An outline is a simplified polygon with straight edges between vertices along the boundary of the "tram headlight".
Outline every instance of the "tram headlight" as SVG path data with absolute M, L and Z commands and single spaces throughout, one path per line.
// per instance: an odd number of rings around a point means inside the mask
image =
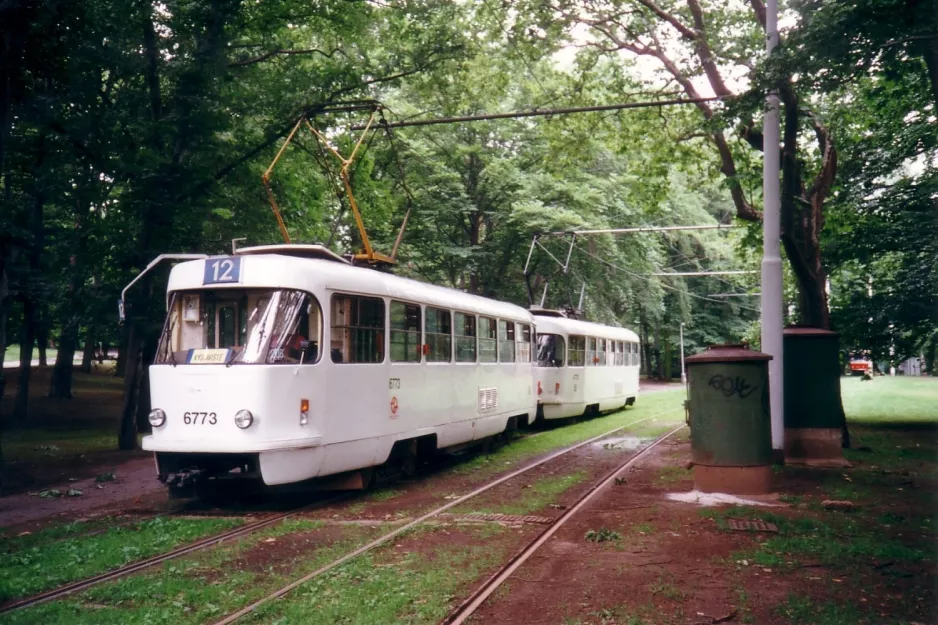
M 252 413 L 248 410 L 239 410 L 235 416 L 235 422 L 237 426 L 241 429 L 245 429 L 251 426 L 253 422 L 254 418 Z
M 160 427 L 165 423 L 166 419 L 166 415 L 164 411 L 158 408 L 150 411 L 148 418 L 150 424 L 154 427 Z

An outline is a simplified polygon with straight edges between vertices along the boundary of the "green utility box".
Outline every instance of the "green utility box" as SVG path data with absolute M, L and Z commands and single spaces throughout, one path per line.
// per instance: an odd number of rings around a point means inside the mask
M 695 483 L 697 489 L 706 492 L 720 492 L 738 494 L 758 494 L 771 492 L 772 472 L 771 425 L 769 411 L 768 363 L 772 356 L 750 350 L 745 345 L 716 345 L 686 360 L 689 394 L 688 404 Z
M 785 446 L 786 462 L 841 466 L 845 464 L 841 447 L 843 416 L 840 395 L 839 335 L 833 331 L 806 327 L 788 327 L 783 332 L 784 361 L 783 366 Z

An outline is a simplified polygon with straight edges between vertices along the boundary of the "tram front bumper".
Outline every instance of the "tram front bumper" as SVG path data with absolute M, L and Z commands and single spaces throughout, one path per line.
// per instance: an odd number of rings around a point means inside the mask
M 189 453 L 250 453 L 297 450 L 319 447 L 322 443 L 322 436 L 317 436 L 294 439 L 251 441 L 235 441 L 220 439 L 170 439 L 148 435 L 143 438 L 142 446 L 144 450 L 158 452 Z

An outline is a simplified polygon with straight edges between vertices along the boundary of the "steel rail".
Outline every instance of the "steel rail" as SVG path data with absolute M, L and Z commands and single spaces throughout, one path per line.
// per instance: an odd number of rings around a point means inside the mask
M 324 506 L 348 497 L 348 493 L 333 497 L 259 520 L 253 523 L 204 538 L 172 551 L 128 564 L 120 568 L 74 582 L 27 597 L 0 606 L 0 614 L 23 608 L 37 605 L 81 591 L 96 585 L 132 574 L 164 562 L 184 556 L 238 537 L 244 536 L 279 522 L 294 515 Z
M 488 598 L 492 594 L 552 536 L 581 509 L 585 506 L 600 492 L 615 481 L 618 475 L 629 468 L 658 445 L 687 425 L 682 424 L 658 438 L 611 472 L 603 479 L 588 490 L 577 502 L 558 517 L 533 541 L 501 568 L 443 620 L 442 625 L 462 625 Z
M 550 461 L 596 441 L 626 429 L 661 416 L 682 410 L 682 407 L 660 412 L 616 428 L 556 452 L 480 487 L 470 493 L 439 507 L 343 556 L 298 579 L 215 623 L 214 625 L 229 625 L 246 616 L 266 604 L 287 594 L 298 587 L 387 542 L 422 523 L 491 489 Z

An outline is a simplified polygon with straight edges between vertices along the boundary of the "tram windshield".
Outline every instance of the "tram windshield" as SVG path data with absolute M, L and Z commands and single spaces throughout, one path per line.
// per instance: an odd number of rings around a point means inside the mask
M 169 309 L 155 360 L 156 364 L 313 364 L 319 361 L 322 329 L 321 308 L 316 298 L 305 292 L 282 289 L 219 289 L 213 290 L 175 292 L 171 294 Z
M 565 359 L 565 342 L 563 337 L 559 335 L 538 333 L 537 338 L 537 366 L 542 367 L 563 367 Z

